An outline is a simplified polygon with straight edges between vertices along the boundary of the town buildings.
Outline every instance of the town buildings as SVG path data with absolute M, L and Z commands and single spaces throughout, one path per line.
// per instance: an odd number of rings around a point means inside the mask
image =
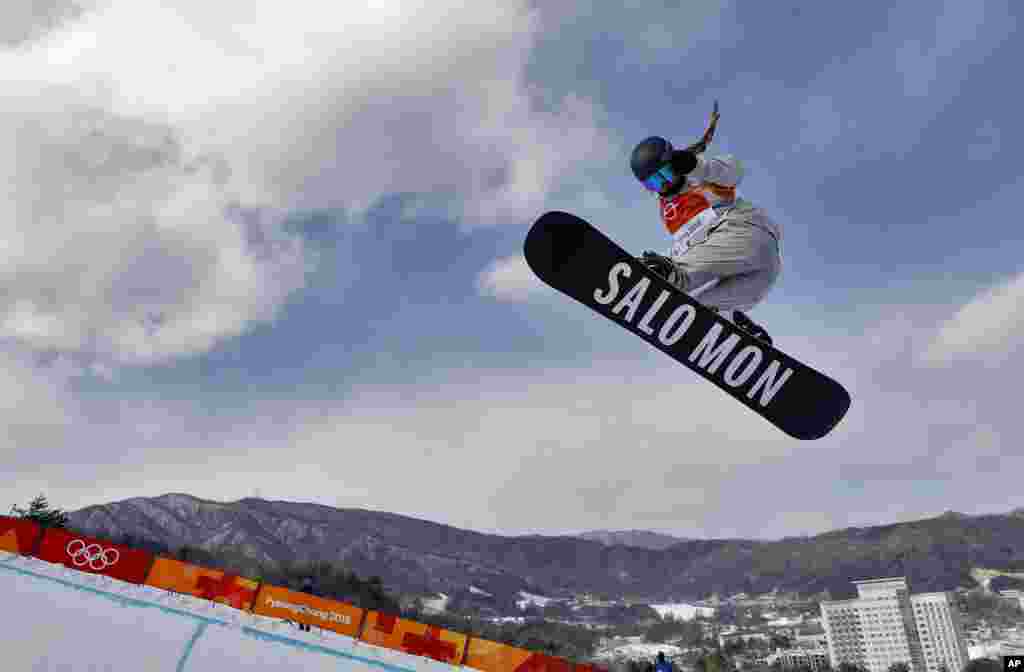
M 965 666 L 969 659 L 966 639 L 954 596 L 949 593 L 939 592 L 912 595 L 911 599 L 918 633 L 921 643 L 926 672 L 957 672 Z
M 861 666 L 871 672 L 886 672 L 894 663 L 905 662 L 912 672 L 958 672 L 968 663 L 967 647 L 954 598 L 948 593 L 928 593 L 911 595 L 905 577 L 854 581 L 859 597 L 849 600 L 821 602 L 821 608 L 829 655 L 833 668 L 844 661 Z

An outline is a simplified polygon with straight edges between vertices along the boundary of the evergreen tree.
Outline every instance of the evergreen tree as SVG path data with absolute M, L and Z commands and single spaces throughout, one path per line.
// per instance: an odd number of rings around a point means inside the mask
M 16 506 L 12 506 L 12 513 L 21 518 L 31 520 L 44 527 L 66 528 L 68 520 L 66 513 L 59 509 L 50 506 L 45 495 L 41 494 L 30 502 L 28 509 L 23 509 Z

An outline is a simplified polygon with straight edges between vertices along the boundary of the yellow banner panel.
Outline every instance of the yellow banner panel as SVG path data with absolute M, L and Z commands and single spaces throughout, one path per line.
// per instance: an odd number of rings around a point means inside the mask
M 361 639 L 371 644 L 399 650 L 414 655 L 419 655 L 450 664 L 457 665 L 461 662 L 466 648 L 467 635 L 374 611 L 370 611 L 367 616 Z
M 363 610 L 355 606 L 275 586 L 264 584 L 259 593 L 253 612 L 260 615 L 269 616 L 312 625 L 354 638 L 358 635 L 359 626 L 362 618 Z

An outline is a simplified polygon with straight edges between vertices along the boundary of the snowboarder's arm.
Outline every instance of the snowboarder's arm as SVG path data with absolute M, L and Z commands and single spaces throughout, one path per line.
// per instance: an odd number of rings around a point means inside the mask
M 741 162 L 731 155 L 716 157 L 707 159 L 704 155 L 713 138 L 720 118 L 718 102 L 716 99 L 709 124 L 701 140 L 687 147 L 685 151 L 694 155 L 696 159 L 696 166 L 688 173 L 689 181 L 698 184 L 707 182 L 728 187 L 734 187 L 741 181 L 743 174 L 743 168 Z
M 697 166 L 687 175 L 691 183 L 699 184 L 705 182 L 728 187 L 736 187 L 743 178 L 744 169 L 741 161 L 732 155 L 716 156 L 708 158 L 701 154 L 697 154 Z
M 708 146 L 712 142 L 720 115 L 718 109 L 718 102 L 716 99 L 709 124 L 701 140 L 687 147 L 686 151 L 696 154 L 701 154 L 705 152 Z

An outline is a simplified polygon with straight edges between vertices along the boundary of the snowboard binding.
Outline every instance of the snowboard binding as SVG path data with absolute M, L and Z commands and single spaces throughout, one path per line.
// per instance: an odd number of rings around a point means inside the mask
M 681 289 L 680 272 L 671 258 L 651 251 L 646 251 L 636 259 L 654 273 L 663 278 L 674 286 Z M 754 322 L 743 313 L 737 310 L 732 312 L 731 321 L 738 327 L 753 337 L 771 345 L 773 341 L 764 328 Z M 709 306 L 714 312 L 719 313 L 719 309 Z
M 755 338 L 763 341 L 770 345 L 774 343 L 764 328 L 754 322 L 741 311 L 737 310 L 733 312 L 733 322 L 738 327 Z
M 675 287 L 680 288 L 680 273 L 674 262 L 669 257 L 650 251 L 646 251 L 636 259 L 654 273 L 667 281 Z

